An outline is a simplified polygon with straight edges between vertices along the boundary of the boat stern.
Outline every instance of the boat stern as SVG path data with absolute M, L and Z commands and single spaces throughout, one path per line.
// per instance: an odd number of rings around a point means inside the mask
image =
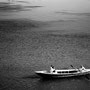
M 35 73 L 46 73 L 48 71 L 44 70 L 42 71 L 35 71 Z
M 86 71 L 90 73 L 90 69 L 86 69 Z

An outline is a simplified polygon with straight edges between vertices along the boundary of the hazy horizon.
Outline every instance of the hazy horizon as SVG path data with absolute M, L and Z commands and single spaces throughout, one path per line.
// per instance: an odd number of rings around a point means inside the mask
M 82 17 L 85 18 L 87 17 L 89 20 L 90 12 L 90 1 L 88 0 L 13 0 L 15 3 L 20 5 L 20 8 L 16 8 L 20 10 L 17 12 L 14 10 L 13 9 L 10 13 L 9 9 L 8 11 L 2 10 L 2 8 L 0 8 L 0 13 L 1 11 L 0 18 L 25 18 L 37 20 L 42 21 L 47 21 L 56 20 L 63 19 L 74 18 L 74 17 L 76 18 L 84 16 Z M 1 0 L 1 2 L 4 1 L 2 2 L 6 2 L 9 0 Z M 25 8 L 29 8 L 29 10 L 28 10 Z M 30 6 L 28 7 L 24 7 L 26 6 Z M 31 6 L 35 6 L 34 7 L 30 7 Z M 59 13 L 56 12 L 61 12 Z M 40 7 L 37 7 L 38 6 Z

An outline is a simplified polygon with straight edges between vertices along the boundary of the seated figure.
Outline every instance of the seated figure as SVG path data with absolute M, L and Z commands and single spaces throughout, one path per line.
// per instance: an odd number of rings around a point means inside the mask
M 80 67 L 82 68 L 80 69 L 85 70 L 85 67 L 83 66 Z
M 52 64 L 50 68 L 50 73 L 55 73 L 55 68 Z
M 84 66 L 80 66 L 79 71 L 82 72 L 86 70 Z

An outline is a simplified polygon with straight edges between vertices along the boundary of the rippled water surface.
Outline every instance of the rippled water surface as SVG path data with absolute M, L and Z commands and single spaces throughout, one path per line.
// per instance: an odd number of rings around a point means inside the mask
M 18 0 L 11 3 L 6 2 L 6 0 L 1 0 L 0 3 L 0 90 L 90 90 L 90 76 L 86 77 L 69 78 L 61 79 L 55 79 L 50 80 L 42 79 L 35 74 L 34 71 L 39 70 L 49 70 L 51 64 L 55 66 L 57 68 L 71 68 L 70 65 L 72 65 L 75 67 L 79 68 L 81 64 L 82 66 L 83 64 L 86 68 L 90 68 L 90 1 L 88 0 L 24 0 L 20 1 Z

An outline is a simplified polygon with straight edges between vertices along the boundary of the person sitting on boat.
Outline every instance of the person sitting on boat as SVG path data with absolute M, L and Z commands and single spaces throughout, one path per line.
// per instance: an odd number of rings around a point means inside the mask
M 55 73 L 55 68 L 52 64 L 50 68 L 50 73 Z
M 81 69 L 84 70 L 85 70 L 85 68 L 82 64 Z
M 81 72 L 86 70 L 84 66 L 80 66 L 79 71 Z

